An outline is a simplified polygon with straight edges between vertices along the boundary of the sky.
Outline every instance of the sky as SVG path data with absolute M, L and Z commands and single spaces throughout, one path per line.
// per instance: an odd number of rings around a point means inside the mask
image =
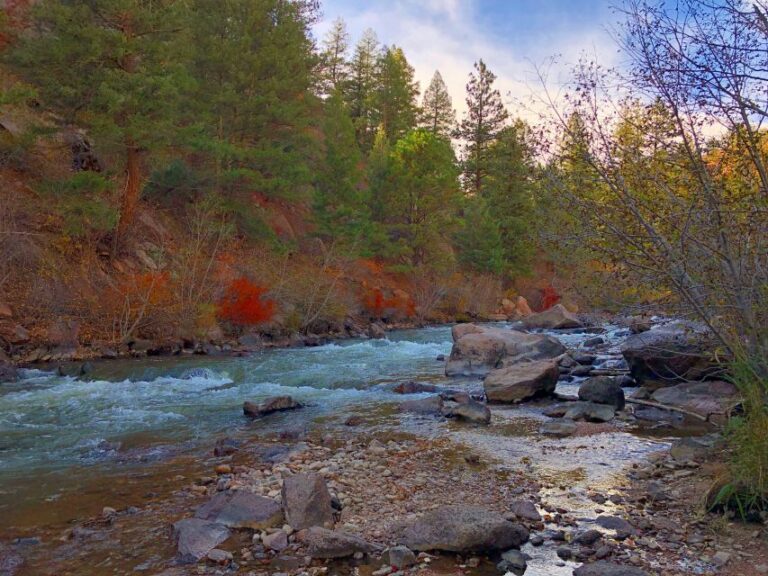
M 497 86 L 513 116 L 530 118 L 541 105 L 534 103 L 543 93 L 536 69 L 547 71 L 549 89 L 555 92 L 566 81 L 569 69 L 583 54 L 607 66 L 615 65 L 619 58 L 611 30 L 618 18 L 611 8 L 617 0 L 322 0 L 322 20 L 316 25 L 315 34 L 319 41 L 324 37 L 332 21 L 339 17 L 345 19 L 353 48 L 364 29 L 373 28 L 382 44 L 401 46 L 414 69 L 423 94 L 435 70 L 441 71 L 460 117 L 465 110 L 465 87 L 474 62 L 481 58 L 498 77 Z M 549 63 L 554 56 L 556 64 Z

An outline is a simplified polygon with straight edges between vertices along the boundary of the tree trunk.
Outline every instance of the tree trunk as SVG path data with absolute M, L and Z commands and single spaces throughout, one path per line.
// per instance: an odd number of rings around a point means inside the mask
M 140 153 L 137 147 L 132 142 L 128 142 L 126 154 L 126 180 L 125 185 L 121 199 L 121 205 L 119 215 L 119 219 L 114 244 L 115 250 L 124 239 L 133 222 L 141 191 L 140 182 L 141 167 L 140 164 Z

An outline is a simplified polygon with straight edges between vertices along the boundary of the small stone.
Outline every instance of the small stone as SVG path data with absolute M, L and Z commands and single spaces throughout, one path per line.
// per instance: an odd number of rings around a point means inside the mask
M 262 539 L 265 548 L 279 552 L 285 550 L 288 546 L 288 537 L 287 533 L 281 530 L 279 530 L 273 533 L 263 536 Z
M 724 567 L 730 562 L 731 558 L 731 554 L 723 551 L 719 551 L 713 556 L 712 561 L 716 566 L 720 567 Z
M 232 553 L 219 549 L 212 549 L 207 555 L 208 560 L 216 564 L 224 565 L 228 565 L 232 561 L 233 557 Z
M 570 548 L 566 547 L 561 547 L 557 548 L 556 553 L 558 557 L 564 560 L 569 560 L 572 556 L 572 552 Z
M 415 565 L 417 561 L 414 553 L 410 549 L 405 546 L 394 546 L 386 551 L 383 557 L 387 565 L 400 570 Z

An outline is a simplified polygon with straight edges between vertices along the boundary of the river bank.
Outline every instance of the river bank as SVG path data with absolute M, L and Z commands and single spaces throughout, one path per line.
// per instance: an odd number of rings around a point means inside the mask
M 506 517 L 529 532 L 529 542 L 522 547 L 530 575 L 570 575 L 579 564 L 604 559 L 644 569 L 650 574 L 730 574 L 732 569 L 765 558 L 760 527 L 747 548 L 739 535 L 730 543 L 716 532 L 720 521 L 704 516 L 684 489 L 703 468 L 686 460 L 674 465 L 663 457 L 676 437 L 714 431 L 711 427 L 662 426 L 627 413 L 607 423 L 580 422 L 574 435 L 559 439 L 540 434 L 553 402 L 541 399 L 521 405 L 491 405 L 491 423 L 482 425 L 401 409 L 405 397 L 392 392 L 395 384 L 410 380 L 443 388 L 463 387 L 472 397 L 483 393 L 478 379 L 444 378 L 441 358 L 451 350 L 448 328 L 392 333 L 387 341 L 346 342 L 305 350 L 266 351 L 252 359 L 223 359 L 207 366 L 214 378 L 183 379 L 183 373 L 200 365 L 156 359 L 127 367 L 134 377 L 121 380 L 120 361 L 104 364 L 112 373 L 110 379 L 85 383 L 69 377 L 43 376 L 10 396 L 35 402 L 46 385 L 70 395 L 57 419 L 69 417 L 86 408 L 78 433 L 106 443 L 85 464 L 79 457 L 61 469 L 74 490 L 58 488 L 26 499 L 21 488 L 0 499 L 7 522 L 0 535 L 5 557 L 23 559 L 17 574 L 125 574 L 310 573 L 383 573 L 381 552 L 399 541 L 403 526 L 445 506 L 477 507 Z M 284 548 L 280 528 L 234 531 L 213 557 L 194 566 L 174 566 L 178 552 L 169 528 L 218 495 L 244 491 L 279 501 L 283 479 L 305 472 L 319 474 L 336 500 L 337 529 L 363 539 L 370 548 L 361 558 L 341 561 L 307 560 L 307 543 L 286 527 Z M 467 552 L 422 555 L 409 572 L 496 574 L 499 555 Z M 251 422 L 242 419 L 241 401 L 291 390 L 307 407 Z M 106 430 L 130 417 L 121 404 L 147 411 L 134 424 L 135 430 L 154 430 L 154 440 L 143 443 L 128 426 L 126 438 L 114 433 L 105 438 L 94 423 L 119 409 L 120 418 L 105 422 Z M 618 517 L 631 523 L 632 534 L 617 533 L 613 519 L 608 529 L 597 524 L 599 516 Z M 36 448 L 19 455 L 18 483 L 29 477 Z M 580 350 L 592 334 L 558 332 L 571 350 Z M 669 491 L 668 499 L 647 498 L 651 491 L 659 473 Z M 176 414 L 168 426 L 152 425 L 151 411 Z M 511 513 L 517 500 L 533 504 L 535 516 L 526 504 L 523 519 Z M 557 386 L 562 394 L 576 386 L 569 372 Z M 607 328 L 603 331 L 608 350 L 620 328 Z M 670 524 L 647 524 L 676 509 Z M 48 399 L 50 409 L 62 403 L 60 396 Z M 73 405 L 75 391 L 88 399 Z M 426 400 L 431 395 L 419 392 L 413 399 Z M 73 456 L 57 451 L 57 461 Z M 280 387 L 264 384 L 279 377 Z M 84 465 L 91 484 L 81 477 Z

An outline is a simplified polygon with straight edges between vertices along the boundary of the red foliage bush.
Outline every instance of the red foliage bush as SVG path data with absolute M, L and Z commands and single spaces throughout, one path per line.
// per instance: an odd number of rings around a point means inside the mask
M 406 317 L 410 317 L 414 316 L 416 312 L 415 305 L 412 299 L 402 294 L 397 294 L 397 290 L 390 299 L 386 297 L 380 288 L 376 288 L 371 290 L 364 296 L 363 303 L 370 316 L 374 318 L 384 318 L 398 313 Z
M 241 277 L 235 280 L 230 284 L 218 306 L 218 314 L 220 318 L 239 325 L 253 325 L 268 321 L 272 318 L 275 310 L 275 302 L 262 298 L 267 290 L 245 278 Z
M 561 301 L 561 297 L 552 286 L 548 286 L 542 289 L 542 293 L 541 306 L 542 310 L 547 310 L 555 305 Z

